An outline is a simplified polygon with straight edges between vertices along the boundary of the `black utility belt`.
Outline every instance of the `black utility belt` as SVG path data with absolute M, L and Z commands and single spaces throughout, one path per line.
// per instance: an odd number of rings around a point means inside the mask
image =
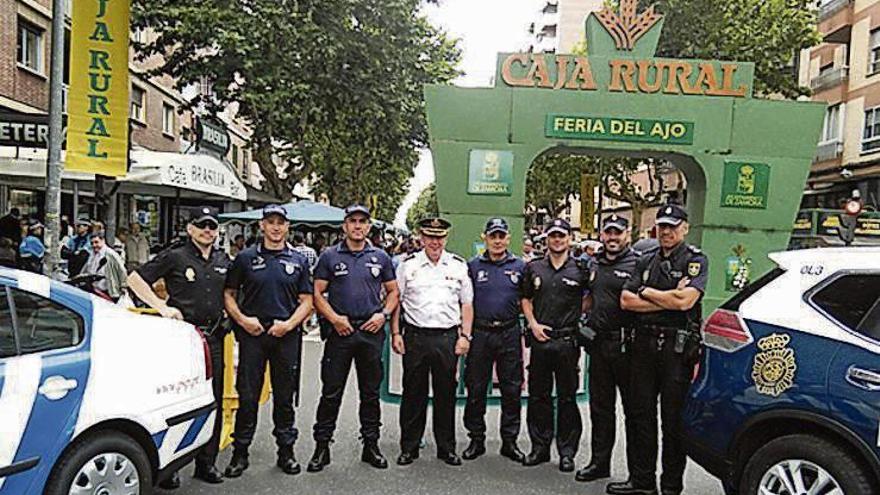
M 475 319 L 474 324 L 474 328 L 478 330 L 490 332 L 498 332 L 512 328 L 519 324 L 519 319 L 517 318 L 507 320 L 491 320 Z
M 595 341 L 602 341 L 621 342 L 628 339 L 632 334 L 632 327 L 620 327 L 616 329 L 594 329 L 596 332 Z
M 571 337 L 577 334 L 577 327 L 562 327 L 560 328 L 552 328 L 548 330 L 545 330 L 545 334 L 552 339 L 559 339 Z
M 662 339 L 669 338 L 674 338 L 677 332 L 687 329 L 685 324 L 680 327 L 667 326 L 647 325 L 641 325 L 636 333 L 636 335 L 642 334 L 653 337 Z
M 415 335 L 420 334 L 427 334 L 434 335 L 453 331 L 457 332 L 460 327 L 456 326 L 446 328 L 440 327 L 422 327 L 416 326 L 408 323 L 404 325 L 404 331 L 411 334 Z
M 223 320 L 222 318 L 212 322 L 201 324 L 192 324 L 197 328 L 203 333 L 208 336 L 213 336 L 214 334 L 225 333 L 225 329 L 223 325 Z

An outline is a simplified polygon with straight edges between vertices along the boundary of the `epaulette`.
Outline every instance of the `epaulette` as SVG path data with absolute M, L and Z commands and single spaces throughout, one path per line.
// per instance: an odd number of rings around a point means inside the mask
M 702 251 L 698 248 L 697 247 L 692 245 L 688 245 L 688 250 L 695 254 L 702 254 Z
M 544 256 L 542 255 L 538 255 L 540 256 L 536 256 L 526 263 L 530 264 L 533 263 L 540 261 L 544 259 Z
M 465 264 L 467 263 L 465 259 L 462 257 L 458 255 L 453 253 L 451 256 L 453 259 Z
M 415 258 L 416 254 L 417 253 L 411 253 L 407 255 L 401 260 L 405 262 Z

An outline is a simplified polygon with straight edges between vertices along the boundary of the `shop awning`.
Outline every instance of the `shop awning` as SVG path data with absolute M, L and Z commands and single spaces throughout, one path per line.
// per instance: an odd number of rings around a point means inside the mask
M 190 190 L 243 201 L 247 198 L 246 188 L 231 167 L 217 158 L 203 154 L 185 154 L 134 149 L 130 152 L 131 166 L 129 171 L 122 181 L 129 182 L 166 186 Z
M 296 226 L 323 227 L 337 227 L 342 224 L 344 216 L 344 209 L 308 200 L 301 200 L 296 202 L 281 205 L 286 209 L 288 219 Z M 262 210 L 257 209 L 240 212 L 221 214 L 219 218 L 223 221 L 231 221 L 252 222 L 262 219 Z

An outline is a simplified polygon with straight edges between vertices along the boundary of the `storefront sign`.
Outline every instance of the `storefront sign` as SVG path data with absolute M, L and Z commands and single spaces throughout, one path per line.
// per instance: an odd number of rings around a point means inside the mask
M 761 163 L 725 162 L 724 176 L 722 186 L 721 203 L 723 207 L 766 209 L 770 171 L 769 165 Z
M 129 25 L 130 9 L 129 0 L 79 0 L 72 14 L 69 108 L 68 152 L 65 165 L 68 170 L 112 176 L 123 176 L 127 170 L 129 118 Z
M 228 151 L 230 144 L 230 138 L 227 128 L 221 123 L 207 119 L 201 118 L 197 120 L 196 128 L 197 144 L 199 149 L 208 149 L 219 154 L 224 157 Z
M 0 112 L 0 146 L 11 146 L 29 148 L 47 148 L 48 144 L 49 122 L 48 116 L 44 114 L 27 114 Z M 64 116 L 63 124 L 66 124 L 66 116 Z
M 513 153 L 509 151 L 481 150 L 470 150 L 469 169 L 468 194 L 481 195 L 503 195 L 508 196 L 512 194 L 512 181 Z
M 621 141 L 688 145 L 693 143 L 694 135 L 694 126 L 693 122 L 644 119 L 632 119 L 616 117 L 606 117 L 579 115 L 547 114 L 545 125 L 545 136 L 557 138 Z

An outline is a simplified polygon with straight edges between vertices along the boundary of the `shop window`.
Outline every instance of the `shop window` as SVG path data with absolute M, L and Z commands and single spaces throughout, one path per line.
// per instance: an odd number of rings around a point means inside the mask
M 880 72 L 880 29 L 876 29 L 870 33 L 869 49 L 870 51 L 868 73 L 869 76 Z
M 131 88 L 131 96 L 130 117 L 134 120 L 143 123 L 145 122 L 145 105 L 146 93 L 143 89 L 133 85 Z
M 876 107 L 865 111 L 865 121 L 862 142 L 862 152 L 864 153 L 873 152 L 880 149 L 880 107 Z
M 840 134 L 842 106 L 840 103 L 829 107 L 826 109 L 821 142 L 835 142 L 840 140 Z
M 17 63 L 40 74 L 44 74 L 44 30 L 19 18 L 18 25 L 17 56 Z
M 163 102 L 163 116 L 162 127 L 163 133 L 170 136 L 174 136 L 175 118 L 175 110 L 173 106 Z

